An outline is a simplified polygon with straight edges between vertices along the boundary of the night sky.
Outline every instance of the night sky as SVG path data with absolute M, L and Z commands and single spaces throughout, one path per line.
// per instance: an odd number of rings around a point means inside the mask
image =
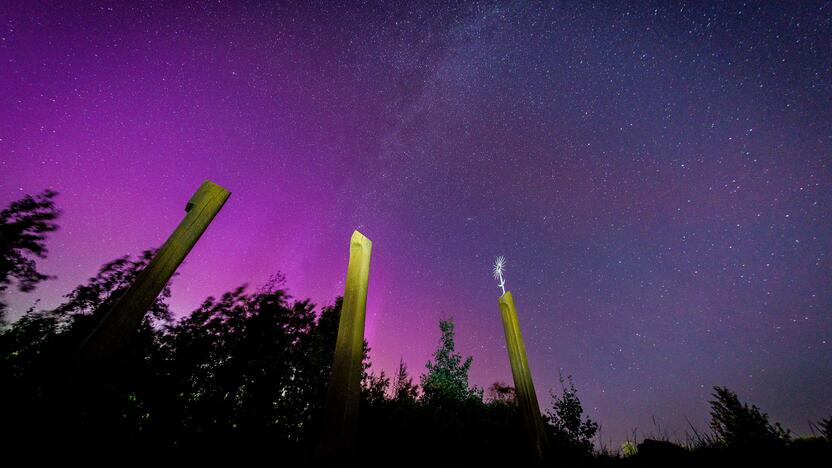
M 699 5 L 595 3 L 486 3 L 451 6 L 426 2 L 280 5 L 234 2 L 198 5 L 12 1 L 0 7 L 0 205 L 50 187 L 60 192 L 61 229 L 49 239 L 50 255 L 40 270 L 58 277 L 28 294 L 9 294 L 14 319 L 40 297 L 39 308 L 49 308 L 114 257 L 161 245 L 183 216 L 186 199 L 207 178 L 233 191 L 231 197 L 174 279 L 172 305 L 179 316 L 242 282 L 257 288 L 278 270 L 286 274 L 290 294 L 326 305 L 343 292 L 350 233 L 357 227 L 373 241 L 366 333 L 375 369 L 394 370 L 401 356 L 417 378 L 438 342 L 438 318 L 456 318 L 458 350 L 473 356 L 472 381 L 485 388 L 495 381 L 512 382 L 490 265 L 498 254 L 507 257 L 506 284 L 514 295 L 541 404 L 547 408 L 560 371 L 572 375 L 588 413 L 602 424 L 602 437 L 616 446 L 633 430 L 682 437 L 688 423 L 705 428 L 711 387 L 724 384 L 797 433 L 808 433 L 807 420 L 832 415 L 832 166 L 832 4 L 805 2 Z

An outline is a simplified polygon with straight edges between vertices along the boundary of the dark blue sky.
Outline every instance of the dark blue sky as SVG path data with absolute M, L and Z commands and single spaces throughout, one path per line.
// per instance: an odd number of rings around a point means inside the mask
M 0 203 L 49 187 L 61 191 L 62 229 L 52 239 L 44 270 L 59 276 L 33 293 L 9 298 L 18 315 L 38 297 L 46 308 L 112 258 L 160 244 L 180 218 L 185 201 L 204 178 L 231 189 L 232 197 L 175 279 L 171 304 L 183 315 L 204 299 L 242 283 L 261 284 L 276 270 L 286 272 L 291 293 L 327 305 L 342 291 L 350 232 L 357 227 L 374 241 L 367 328 L 375 367 L 391 371 L 402 356 L 417 376 L 438 342 L 438 317 L 455 316 L 460 350 L 474 356 L 472 380 L 485 388 L 496 380 L 511 381 L 490 265 L 496 255 L 507 256 L 507 286 L 514 294 L 542 406 L 549 406 L 548 389 L 557 386 L 558 369 L 573 376 L 588 413 L 602 424 L 603 438 L 617 445 L 636 427 L 640 435 L 658 432 L 652 418 L 672 437 L 682 437 L 688 422 L 704 428 L 712 386 L 727 385 L 796 432 L 807 432 L 806 420 L 832 415 L 832 268 L 830 227 L 832 131 L 832 6 L 828 3 L 794 2 L 682 4 L 638 2 L 479 3 L 453 7 L 427 2 L 293 4 L 245 2 L 201 5 L 7 2 L 0 14 Z

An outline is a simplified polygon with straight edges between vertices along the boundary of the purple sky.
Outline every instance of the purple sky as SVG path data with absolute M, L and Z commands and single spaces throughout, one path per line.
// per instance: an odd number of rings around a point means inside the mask
M 806 420 L 832 415 L 832 189 L 832 40 L 832 5 L 808 2 L 739 6 L 622 5 L 489 3 L 459 7 L 407 2 L 355 7 L 328 2 L 274 5 L 249 2 L 201 5 L 12 1 L 0 9 L 0 204 L 49 188 L 60 191 L 61 230 L 49 239 L 50 255 L 40 269 L 58 277 L 29 294 L 10 293 L 13 319 L 40 297 L 39 307 L 50 307 L 110 259 L 160 245 L 184 215 L 184 203 L 205 178 L 232 190 L 231 198 L 190 255 L 173 284 L 172 306 L 179 315 L 239 284 L 262 285 L 276 270 L 286 273 L 290 292 L 325 305 L 342 292 L 351 230 L 358 228 L 374 242 L 366 330 L 375 367 L 392 371 L 402 356 L 417 377 L 438 341 L 438 317 L 456 317 L 459 350 L 474 357 L 472 380 L 482 386 L 511 379 L 490 265 L 496 255 L 507 256 L 507 287 L 513 292 L 542 406 L 549 407 L 548 389 L 557 385 L 558 368 L 573 376 L 587 411 L 603 425 L 603 438 L 617 445 L 636 427 L 640 434 L 656 432 L 652 418 L 672 436 L 681 437 L 688 420 L 703 428 L 711 386 L 725 384 L 798 433 L 808 431 Z

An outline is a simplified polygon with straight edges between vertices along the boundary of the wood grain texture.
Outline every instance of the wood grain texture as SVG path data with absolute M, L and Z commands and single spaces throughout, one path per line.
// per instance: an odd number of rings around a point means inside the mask
M 101 371 L 132 337 L 140 325 L 145 315 L 160 293 L 229 197 L 231 192 L 210 181 L 205 181 L 188 201 L 185 208 L 186 213 L 185 217 L 142 272 L 138 274 L 135 281 L 104 316 L 98 325 L 70 359 L 67 368 L 70 377 L 94 374 Z
M 351 463 L 355 448 L 362 368 L 366 303 L 372 242 L 358 231 L 353 232 L 350 243 L 350 255 L 344 295 L 335 350 L 326 403 L 322 437 L 317 450 L 318 460 L 324 464 L 341 466 Z
M 521 417 L 530 452 L 530 461 L 540 466 L 544 465 L 545 458 L 548 454 L 548 443 L 531 374 L 529 369 L 525 347 L 521 333 L 516 311 L 511 292 L 507 291 L 499 300 L 500 311 L 505 333 L 507 348 L 515 386 L 517 404 Z

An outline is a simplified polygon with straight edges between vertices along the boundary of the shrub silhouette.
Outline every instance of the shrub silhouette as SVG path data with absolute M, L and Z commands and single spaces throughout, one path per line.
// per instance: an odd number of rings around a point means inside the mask
M 588 454 L 592 452 L 593 444 L 592 440 L 595 436 L 599 427 L 597 423 L 588 418 L 584 419 L 583 415 L 584 411 L 573 382 L 571 376 L 564 377 L 560 374 L 559 379 L 562 391 L 560 397 L 553 391 L 551 392 L 552 400 L 552 408 L 547 411 L 547 418 L 554 431 L 556 445 Z
M 789 432 L 785 430 L 777 423 L 773 425 L 769 422 L 767 414 L 763 413 L 755 406 L 741 403 L 736 393 L 724 387 L 716 386 L 713 394 L 714 400 L 710 401 L 711 407 L 711 420 L 710 425 L 721 442 L 730 447 L 736 447 L 759 446 L 767 444 L 781 444 L 789 440 Z

